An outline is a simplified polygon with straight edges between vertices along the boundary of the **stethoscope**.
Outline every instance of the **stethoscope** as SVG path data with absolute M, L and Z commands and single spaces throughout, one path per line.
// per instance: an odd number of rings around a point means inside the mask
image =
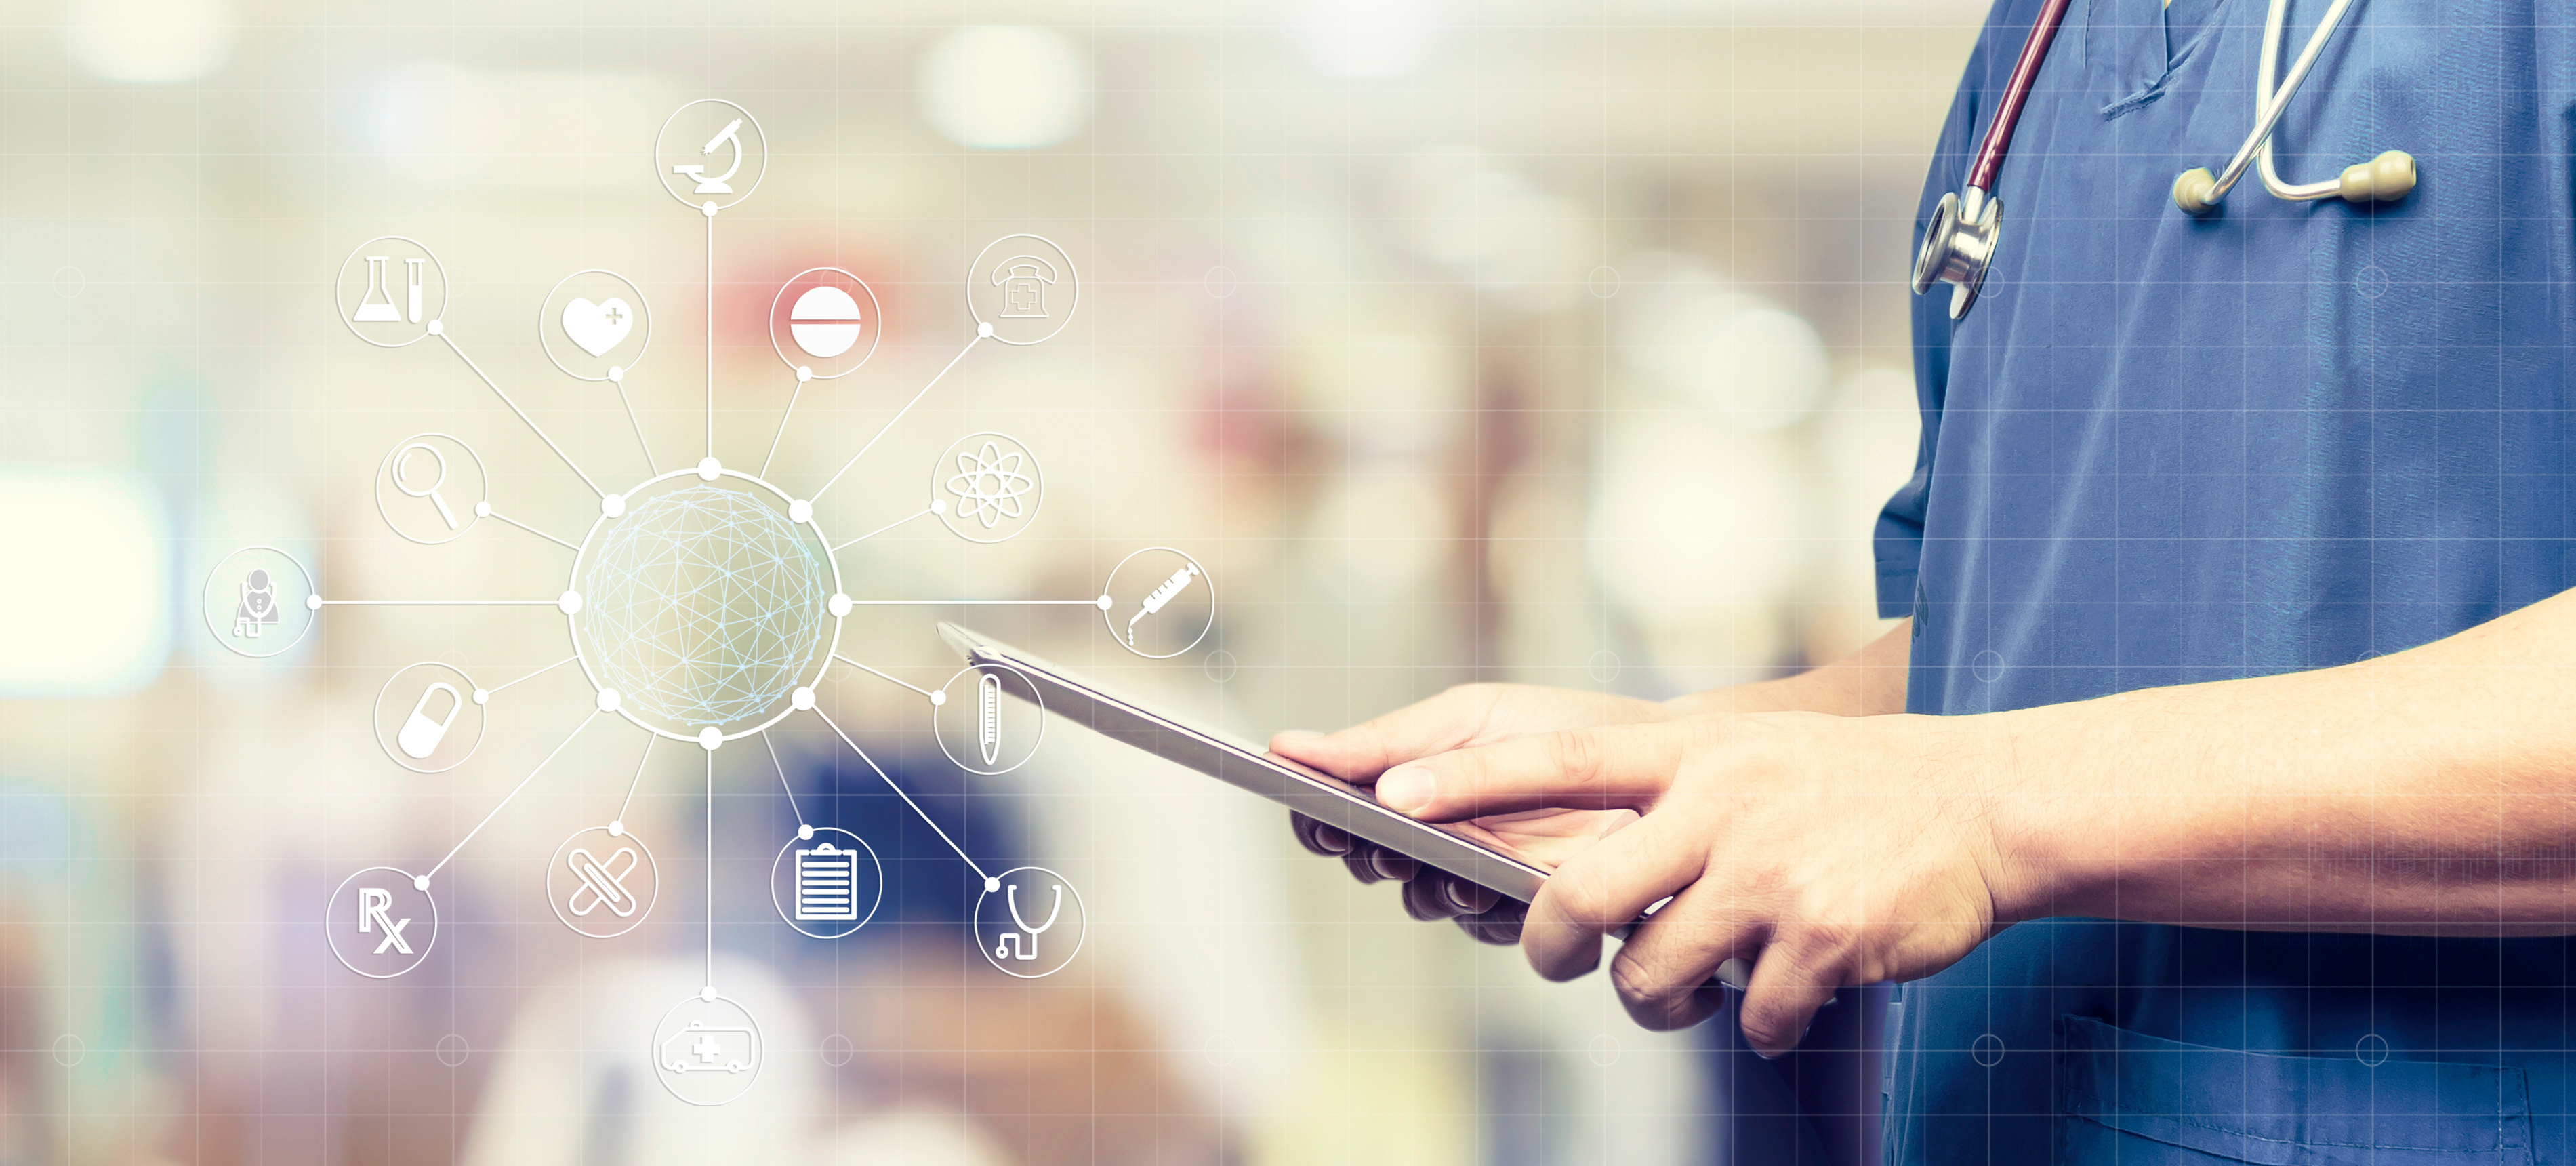
M 2335 0 L 2276 90 L 2275 71 L 2288 0 L 2270 0 L 2258 64 L 2255 126 L 2223 170 L 2215 177 L 2205 168 L 2193 168 L 2176 177 L 2170 195 L 2179 210 L 2197 217 L 2211 214 L 2252 163 L 2268 193 L 2291 202 L 2338 197 L 2354 203 L 2396 201 L 2411 191 L 2416 183 L 2415 161 L 2402 151 L 2386 151 L 2370 161 L 2345 168 L 2336 179 L 2304 184 L 2282 182 L 2273 163 L 2271 136 L 2289 101 L 2355 0 Z M 1927 228 L 1912 271 L 1912 290 L 1920 295 L 1939 283 L 1954 284 L 1949 314 L 1954 320 L 1963 317 L 1975 300 L 1998 243 L 2000 205 L 1991 191 L 2028 93 L 2070 0 L 2047 0 L 2013 66 L 2002 101 L 1981 142 L 1961 193 L 1944 193 Z

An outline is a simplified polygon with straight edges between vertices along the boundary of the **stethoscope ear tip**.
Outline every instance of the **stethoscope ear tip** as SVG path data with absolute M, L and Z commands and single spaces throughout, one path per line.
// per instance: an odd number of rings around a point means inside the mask
M 2218 205 L 2214 198 L 2216 183 L 2215 177 L 2206 167 L 2197 167 L 2179 174 L 2172 185 L 2171 196 L 2176 207 L 2185 213 L 2196 217 L 2212 213 Z

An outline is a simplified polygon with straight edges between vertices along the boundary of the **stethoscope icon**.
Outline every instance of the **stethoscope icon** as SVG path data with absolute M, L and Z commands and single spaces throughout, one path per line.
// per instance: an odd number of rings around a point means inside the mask
M 996 944 L 995 958 L 1013 958 L 1024 961 L 1036 959 L 1036 938 L 1052 927 L 1059 917 L 1064 897 L 1064 887 L 1060 884 L 1053 884 L 1054 900 L 1045 922 L 1035 926 L 1029 925 L 1018 908 L 1016 898 L 1017 882 L 1006 887 L 1006 899 L 1011 916 L 1020 931 L 1004 933 Z
M 458 521 L 438 490 L 447 475 L 447 467 L 442 454 L 434 447 L 425 443 L 413 442 L 397 450 L 392 467 L 392 479 L 398 490 L 407 496 L 430 499 L 451 532 L 460 528 Z M 426 486 L 416 488 L 407 481 L 406 469 L 409 457 L 415 450 L 430 454 L 436 464 L 436 474 Z

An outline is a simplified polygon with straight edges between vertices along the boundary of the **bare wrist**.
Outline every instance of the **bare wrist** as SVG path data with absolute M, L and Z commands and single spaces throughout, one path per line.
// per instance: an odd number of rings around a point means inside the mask
M 2085 780 L 2080 706 L 2052 706 L 2004 713 L 1939 717 L 1933 763 L 1955 795 L 1979 823 L 1983 850 L 1980 856 L 1998 926 L 2057 915 L 2097 913 L 2090 906 L 2117 863 L 2116 841 L 2105 824 L 2086 821 L 2100 800 L 2079 795 Z

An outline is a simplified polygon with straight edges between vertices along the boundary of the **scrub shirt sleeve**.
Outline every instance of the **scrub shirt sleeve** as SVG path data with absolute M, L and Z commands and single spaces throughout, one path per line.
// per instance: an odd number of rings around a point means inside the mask
M 1874 534 L 1874 550 L 1878 617 L 1886 620 L 1913 615 L 1931 454 L 1928 419 L 1913 475 L 1888 501 L 1877 518 Z
M 1896 618 L 1915 615 L 1919 566 L 1929 500 L 1929 486 L 1947 380 L 1953 322 L 1947 317 L 1949 291 L 1945 284 L 1910 298 L 1914 369 L 1922 421 L 1914 471 L 1883 507 L 1874 529 L 1875 584 L 1879 617 Z M 1958 190 L 1965 179 L 1983 124 L 1988 88 L 1999 87 L 2045 0 L 1999 0 L 1972 52 L 1936 143 L 1915 217 L 1913 241 L 1918 249 L 1942 195 Z

